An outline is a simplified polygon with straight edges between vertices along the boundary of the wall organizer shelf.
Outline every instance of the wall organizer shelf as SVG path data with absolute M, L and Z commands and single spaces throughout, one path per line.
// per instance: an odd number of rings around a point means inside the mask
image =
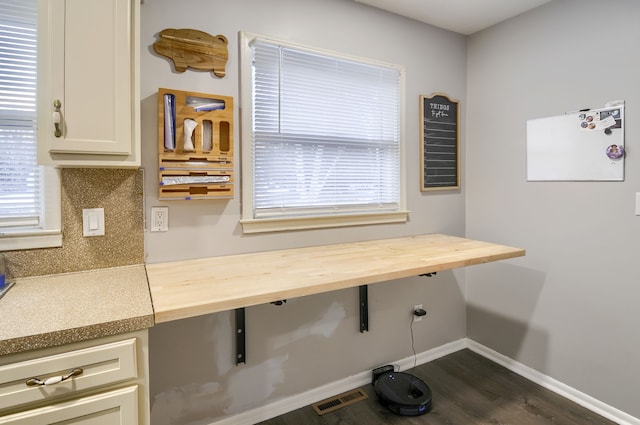
M 233 198 L 234 192 L 233 97 L 161 88 L 158 92 L 158 136 L 159 170 L 159 198 L 167 200 L 213 199 Z

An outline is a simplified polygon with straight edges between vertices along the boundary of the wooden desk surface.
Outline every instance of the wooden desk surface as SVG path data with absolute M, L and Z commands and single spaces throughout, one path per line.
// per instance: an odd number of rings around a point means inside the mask
M 147 264 L 146 269 L 157 323 L 309 295 L 472 265 L 507 259 L 525 255 L 525 250 L 496 244 L 439 234 L 425 235 L 254 253 L 153 264 Z

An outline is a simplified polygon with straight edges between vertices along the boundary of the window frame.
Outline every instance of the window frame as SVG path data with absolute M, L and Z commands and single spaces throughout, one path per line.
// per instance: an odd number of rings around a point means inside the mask
M 0 251 L 22 250 L 62 246 L 62 238 L 61 223 L 62 219 L 61 204 L 61 179 L 60 170 L 49 166 L 40 166 L 40 212 L 38 225 L 21 227 L 17 226 L 0 228 Z M 41 110 L 42 98 L 46 84 L 46 68 L 43 62 L 42 49 L 38 47 L 36 121 L 40 121 L 45 113 Z M 37 38 L 38 44 L 46 42 L 47 38 L 40 32 L 45 28 L 42 24 L 46 19 L 43 15 L 41 2 L 37 1 L 38 12 L 37 25 L 38 33 Z M 36 130 L 36 145 L 40 143 L 40 135 Z M 37 162 L 37 147 L 33 152 L 34 158 Z
M 54 247 L 62 247 L 61 219 L 61 205 L 60 170 L 52 167 L 47 167 L 41 166 L 41 179 L 43 191 L 43 195 L 41 199 L 42 212 L 41 217 L 41 224 L 37 227 L 28 228 L 12 227 L 4 228 L 0 229 L 0 251 L 21 250 Z
M 405 127 L 405 70 L 401 66 L 344 54 L 319 48 L 307 46 L 241 31 L 239 35 L 240 51 L 240 99 L 242 168 L 241 172 L 242 198 L 242 210 L 240 222 L 244 233 L 254 233 L 350 226 L 397 223 L 404 223 L 408 221 L 408 215 L 406 193 Z M 377 211 L 349 214 L 314 215 L 310 216 L 266 218 L 254 218 L 254 202 L 252 140 L 253 117 L 252 92 L 252 58 L 251 43 L 256 39 L 318 54 L 324 54 L 337 58 L 397 69 L 400 73 L 399 114 L 399 192 L 398 209 L 393 211 Z

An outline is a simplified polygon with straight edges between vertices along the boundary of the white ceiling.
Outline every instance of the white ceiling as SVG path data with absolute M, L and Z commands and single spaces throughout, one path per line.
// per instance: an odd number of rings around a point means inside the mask
M 354 0 L 358 2 L 418 20 L 442 28 L 462 34 L 468 35 L 503 21 L 551 1 L 552 0 Z

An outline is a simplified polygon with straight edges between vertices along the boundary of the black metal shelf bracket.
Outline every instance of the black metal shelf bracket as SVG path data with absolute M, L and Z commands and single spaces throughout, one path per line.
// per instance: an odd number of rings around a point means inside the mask
M 368 305 L 368 285 L 361 285 L 359 288 L 359 299 L 360 321 L 360 332 L 363 333 L 369 330 Z
M 235 313 L 236 349 L 236 365 L 246 364 L 246 329 L 245 308 L 236 308 Z M 359 288 L 359 301 L 360 323 L 360 332 L 363 333 L 369 331 L 368 304 L 368 285 L 361 285 Z M 271 303 L 275 305 L 280 306 L 287 302 L 285 300 L 282 300 Z
M 245 308 L 236 308 L 235 311 L 235 318 L 236 340 L 236 365 L 242 364 L 246 363 L 246 341 L 245 334 L 246 336 L 245 327 Z

